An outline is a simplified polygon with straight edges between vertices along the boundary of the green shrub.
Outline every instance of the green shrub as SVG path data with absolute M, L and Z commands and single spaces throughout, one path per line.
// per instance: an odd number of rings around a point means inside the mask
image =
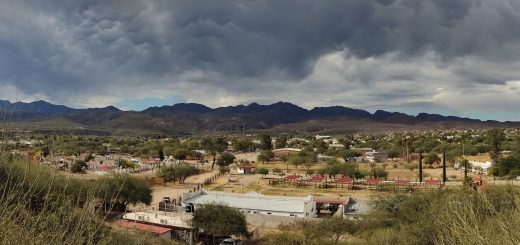
M 85 161 L 81 160 L 77 160 L 72 164 L 70 169 L 72 173 L 85 173 L 85 169 L 86 165 Z

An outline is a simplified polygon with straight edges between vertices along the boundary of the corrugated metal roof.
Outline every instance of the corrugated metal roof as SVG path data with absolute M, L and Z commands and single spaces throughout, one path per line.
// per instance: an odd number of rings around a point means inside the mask
M 113 224 L 120 227 L 138 230 L 142 231 L 149 232 L 160 235 L 171 231 L 172 229 L 146 224 L 125 220 L 118 220 L 113 223 Z
M 268 196 L 255 193 L 241 194 L 242 195 L 237 194 L 214 192 L 202 192 L 201 195 L 185 200 L 184 203 L 202 204 L 217 203 L 222 203 L 234 208 L 251 210 L 296 213 L 303 213 L 306 202 L 312 201 L 312 197 L 302 198 L 288 197 L 272 196 Z

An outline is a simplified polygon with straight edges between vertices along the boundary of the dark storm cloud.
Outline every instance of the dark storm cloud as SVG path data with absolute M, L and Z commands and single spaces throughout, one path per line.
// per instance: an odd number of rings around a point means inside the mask
M 276 94 L 279 90 L 291 88 L 294 94 L 312 93 L 299 84 L 322 79 L 325 75 L 317 76 L 317 63 L 327 55 L 341 52 L 344 61 L 333 60 L 348 65 L 359 65 L 364 72 L 355 71 L 347 67 L 338 67 L 334 71 L 342 74 L 320 85 L 353 90 L 376 86 L 385 81 L 401 81 L 421 83 L 425 81 L 451 79 L 452 86 L 459 88 L 472 84 L 505 84 L 510 80 L 518 80 L 510 64 L 517 64 L 520 51 L 520 2 L 513 0 L 436 0 L 432 1 L 408 0 L 250 1 L 215 0 L 211 1 L 141 1 L 137 0 L 75 1 L 13 1 L 2 3 L 0 14 L 0 84 L 12 85 L 14 80 L 26 96 L 41 96 L 65 103 L 71 103 L 70 97 L 80 95 L 100 98 L 98 102 L 89 101 L 84 103 L 101 104 L 121 100 L 124 95 L 148 97 L 166 90 L 194 101 L 200 96 L 199 91 L 190 91 L 190 85 L 202 90 L 220 90 L 222 96 L 269 100 L 263 96 L 252 97 L 251 91 Z M 432 69 L 450 70 L 449 75 L 436 76 L 425 70 L 419 73 L 410 61 L 420 63 L 431 56 L 434 61 Z M 370 97 L 384 96 L 390 99 L 401 97 L 416 98 L 420 95 L 430 94 L 422 91 L 408 91 L 402 94 L 396 89 L 394 94 L 374 94 Z M 368 64 L 373 60 L 382 60 L 396 65 L 384 71 L 372 69 Z M 482 69 L 486 64 L 494 72 L 486 72 Z M 225 103 L 231 99 L 213 103 Z M 272 97 L 273 101 L 284 99 Z M 320 86 L 316 83 L 308 87 Z

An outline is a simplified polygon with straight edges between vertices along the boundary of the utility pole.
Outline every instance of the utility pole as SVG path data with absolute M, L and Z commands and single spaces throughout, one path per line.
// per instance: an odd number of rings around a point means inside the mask
M 420 150 L 419 153 L 419 182 L 422 183 L 423 177 L 422 159 L 422 150 Z
M 444 147 L 443 152 L 443 160 L 442 158 L 443 164 L 443 169 L 442 174 L 443 182 L 445 183 L 447 182 L 446 169 L 446 147 Z
M 405 143 L 406 155 L 406 161 L 408 162 L 410 161 L 409 152 L 408 145 L 408 141 L 409 140 L 405 139 Z

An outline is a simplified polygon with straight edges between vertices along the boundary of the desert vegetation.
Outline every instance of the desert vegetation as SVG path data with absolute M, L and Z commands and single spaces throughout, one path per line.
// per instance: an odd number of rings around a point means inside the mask
M 268 244 L 278 244 L 283 241 L 287 244 L 516 244 L 520 243 L 520 213 L 518 200 L 520 196 L 520 190 L 513 186 L 491 186 L 486 189 L 478 191 L 462 188 L 423 193 L 410 194 L 389 194 L 375 197 L 372 203 L 374 210 L 361 219 L 357 220 L 351 220 L 336 218 L 317 220 L 303 220 L 285 225 L 281 225 L 279 231 L 271 233 L 264 238 Z
M 123 175 L 109 177 L 98 183 L 89 183 L 85 181 L 72 178 L 65 178 L 44 167 L 30 165 L 26 159 L 3 153 L 0 157 L 0 227 L 0 239 L 3 243 L 24 244 L 117 244 L 144 243 L 151 238 L 143 235 L 122 234 L 118 231 L 110 228 L 106 222 L 107 214 L 125 206 L 130 203 L 149 202 L 150 198 L 150 189 L 145 182 L 139 194 L 133 191 L 140 182 Z

